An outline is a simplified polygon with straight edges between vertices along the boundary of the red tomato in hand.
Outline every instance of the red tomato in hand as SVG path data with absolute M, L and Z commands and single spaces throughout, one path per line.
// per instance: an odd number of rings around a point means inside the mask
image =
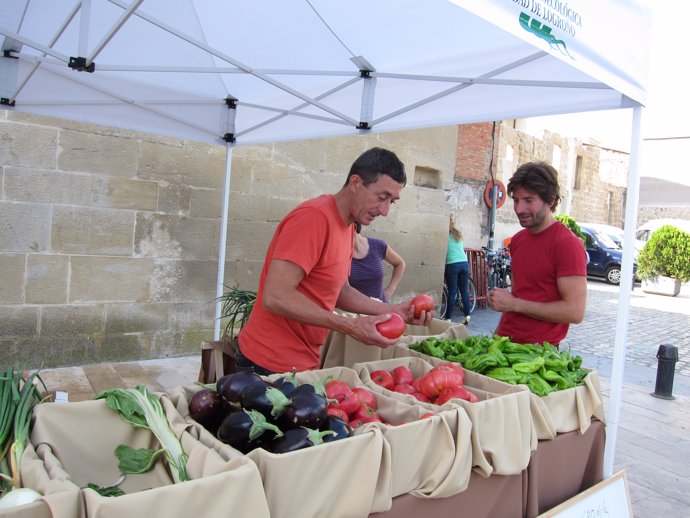
M 413 298 L 411 302 L 414 307 L 414 316 L 418 319 L 421 315 L 422 310 L 428 312 L 433 311 L 434 307 L 434 301 L 432 297 L 427 293 L 423 293 L 418 295 Z
M 390 319 L 384 322 L 379 322 L 376 326 L 377 331 L 386 338 L 395 339 L 399 338 L 404 332 L 407 326 L 401 316 L 396 313 L 392 313 Z

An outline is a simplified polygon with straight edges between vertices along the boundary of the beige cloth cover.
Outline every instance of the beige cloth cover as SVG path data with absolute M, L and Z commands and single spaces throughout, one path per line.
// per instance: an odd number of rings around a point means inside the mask
M 326 368 L 342 366 L 351 368 L 355 363 L 359 363 L 380 360 L 384 356 L 383 349 L 378 347 L 364 344 L 347 335 L 335 331 L 331 331 L 321 349 L 321 367 Z M 466 326 L 459 324 L 455 325 L 448 321 L 433 318 L 429 326 L 421 326 L 407 325 L 406 330 L 403 337 L 423 337 L 434 336 L 447 332 L 450 328 L 454 329 L 453 333 L 459 338 L 467 338 Z M 417 338 L 413 341 L 417 341 L 421 338 Z
M 593 417 L 605 423 L 605 412 L 598 373 L 591 370 L 584 379 L 584 385 L 553 392 L 543 397 L 531 393 L 531 410 L 536 435 L 538 440 L 554 440 L 557 434 L 579 430 L 581 434 L 585 433 L 591 424 Z
M 411 405 L 397 398 L 372 391 L 377 399 L 377 411 L 385 423 L 366 423 L 355 431 L 356 436 L 376 428 L 380 430 L 390 447 L 392 482 L 392 498 L 409 492 L 420 498 L 435 498 L 446 497 L 466 490 L 472 469 L 470 441 L 471 424 L 465 412 L 458 408 L 452 408 L 438 414 L 440 418 L 418 419 L 428 411 L 417 405 Z M 307 382 L 314 381 L 329 375 L 345 382 L 350 386 L 367 388 L 355 371 L 346 367 L 334 367 L 329 369 L 301 373 L 300 379 Z
M 114 451 L 117 445 L 126 444 L 135 448 L 157 447 L 155 436 L 147 429 L 136 429 L 107 407 L 104 400 L 97 400 L 64 404 L 46 403 L 35 407 L 31 444 L 38 457 L 27 456 L 27 466 L 22 465 L 26 486 L 34 482 L 42 487 L 64 484 L 62 490 L 44 496 L 54 518 L 94 517 L 103 518 L 174 516 L 214 517 L 227 514 L 230 508 L 234 516 L 253 517 L 270 517 L 260 478 L 255 465 L 239 454 L 214 449 L 211 441 L 185 422 L 165 395 L 159 395 L 169 422 L 188 456 L 187 472 L 191 480 L 174 485 L 164 462 L 157 462 L 148 473 L 128 475 L 119 486 L 127 495 L 116 497 L 103 497 L 85 486 L 90 482 L 105 486 L 113 485 L 120 476 Z M 75 489 L 81 492 L 82 503 L 73 497 Z M 60 501 L 52 495 L 63 496 Z
M 526 386 L 514 386 L 465 370 L 465 385 L 479 397 L 479 401 L 474 403 L 455 398 L 441 407 L 435 405 L 418 401 L 414 396 L 396 393 L 383 388 L 373 382 L 369 373 L 380 368 L 389 370 L 398 364 L 391 359 L 410 357 L 424 360 L 423 364 L 409 363 L 416 378 L 427 372 L 434 366 L 444 362 L 440 359 L 431 357 L 411 350 L 403 346 L 396 345 L 385 350 L 387 359 L 376 362 L 370 362 L 356 365 L 355 370 L 366 385 L 373 390 L 395 397 L 433 411 L 459 406 L 465 410 L 472 424 L 471 438 L 472 444 L 473 469 L 484 476 L 497 475 L 512 475 L 521 473 L 528 465 L 531 452 L 537 449 L 537 440 L 533 430 L 530 408 L 530 393 Z
M 70 481 L 70 477 L 61 469 L 60 464 L 50 453 L 50 449 L 45 445 L 39 447 L 40 458 L 30 441 L 28 441 L 20 463 L 20 468 L 23 487 L 30 487 L 44 496 L 36 502 L 6 511 L 0 512 L 0 518 L 47 518 L 56 517 L 75 518 L 84 516 L 84 507 L 80 489 Z
M 255 463 L 261 476 L 271 518 L 339 518 L 366 516 L 372 512 L 387 511 L 392 506 L 390 448 L 379 429 L 375 428 L 346 439 L 282 454 L 273 454 L 261 448 L 249 452 L 246 457 Z M 189 399 L 201 386 L 183 386 L 171 392 L 171 398 L 180 413 L 190 422 L 194 422 L 189 416 L 187 409 Z M 300 382 L 314 381 L 325 375 L 322 371 L 308 371 L 296 374 Z M 231 451 L 240 456 L 235 449 L 213 438 L 219 451 Z M 281 375 L 274 375 L 266 379 L 273 380 Z

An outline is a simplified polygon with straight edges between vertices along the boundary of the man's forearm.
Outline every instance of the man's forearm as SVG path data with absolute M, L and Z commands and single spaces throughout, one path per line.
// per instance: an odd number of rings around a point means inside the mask
M 515 298 L 515 302 L 513 311 L 515 311 L 540 320 L 557 323 L 580 323 L 583 318 L 583 314 L 578 304 L 574 304 L 564 300 L 548 302 L 538 302 Z

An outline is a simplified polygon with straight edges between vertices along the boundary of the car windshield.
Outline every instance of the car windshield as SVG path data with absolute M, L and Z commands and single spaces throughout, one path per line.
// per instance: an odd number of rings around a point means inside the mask
M 604 247 L 612 249 L 620 249 L 621 247 L 607 234 L 598 231 L 596 234 L 598 239 Z

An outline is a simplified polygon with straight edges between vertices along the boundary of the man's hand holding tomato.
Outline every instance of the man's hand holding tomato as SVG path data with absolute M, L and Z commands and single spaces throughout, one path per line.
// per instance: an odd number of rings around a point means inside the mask
M 426 311 L 414 307 L 413 298 L 397 304 L 383 303 L 365 296 L 350 286 L 346 285 L 338 301 L 338 308 L 358 312 L 361 316 L 354 318 L 344 317 L 333 314 L 331 317 L 340 321 L 333 328 L 363 343 L 384 348 L 394 345 L 400 337 L 390 338 L 381 334 L 377 328 L 380 323 L 383 327 L 390 319 L 390 315 L 394 313 L 400 316 L 406 324 L 428 326 L 433 317 L 433 309 Z M 356 308 L 351 303 L 355 298 L 358 303 Z M 419 316 L 414 316 L 416 311 Z
M 425 302 L 424 307 L 418 302 L 417 306 L 414 305 L 415 298 L 404 301 L 396 305 L 393 311 L 399 314 L 407 324 L 425 326 L 429 325 L 433 317 L 433 299 L 432 299 L 432 304 L 429 308 L 428 302 Z

